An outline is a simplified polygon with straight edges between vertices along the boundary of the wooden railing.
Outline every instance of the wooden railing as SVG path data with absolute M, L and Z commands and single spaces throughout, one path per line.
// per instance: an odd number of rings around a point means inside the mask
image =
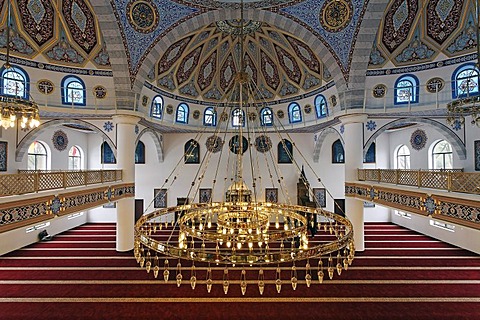
M 23 194 L 56 189 L 64 189 L 70 187 L 89 185 L 122 180 L 122 170 L 100 170 L 78 171 L 41 171 L 19 170 L 17 174 L 0 174 L 0 196 L 18 195 Z
M 474 172 L 469 173 L 463 172 L 463 169 L 431 170 L 405 170 L 383 169 L 358 169 L 358 181 L 368 181 L 388 183 L 400 185 L 411 186 L 422 188 L 427 188 L 474 194 L 480 194 L 480 173 Z

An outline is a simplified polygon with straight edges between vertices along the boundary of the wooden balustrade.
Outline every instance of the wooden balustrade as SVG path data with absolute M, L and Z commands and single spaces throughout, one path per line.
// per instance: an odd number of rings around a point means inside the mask
M 44 171 L 18 170 L 18 174 L 0 174 L 0 196 L 20 195 L 23 194 L 56 189 L 63 189 L 71 187 L 82 186 L 110 182 L 118 181 L 122 180 L 122 170 L 99 170 L 77 171 Z
M 417 187 L 443 190 L 473 194 L 480 194 L 480 173 L 469 173 L 463 172 L 463 169 L 429 170 L 405 170 L 383 169 L 358 169 L 358 174 L 357 176 L 359 181 L 370 181 Z

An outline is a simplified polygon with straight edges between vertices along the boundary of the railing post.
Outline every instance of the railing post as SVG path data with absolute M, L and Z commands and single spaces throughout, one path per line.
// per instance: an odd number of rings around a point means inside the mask
M 66 179 L 67 172 L 63 172 L 62 177 L 63 188 L 66 189 L 67 187 L 67 182 L 66 184 L 67 178 Z
M 37 192 L 39 191 L 39 173 L 38 171 L 34 173 L 34 191 Z
M 377 169 L 377 182 L 379 182 L 380 184 L 381 180 L 381 169 Z
M 396 169 L 395 176 L 395 184 L 397 184 L 398 186 L 399 180 L 399 175 L 400 171 L 399 173 L 400 170 L 398 169 Z
M 84 185 L 87 185 L 87 181 L 88 183 L 87 179 L 88 171 L 84 171 L 83 174 L 84 181 Z
M 104 182 L 104 171 L 100 171 L 100 176 L 102 185 Z
M 417 187 L 420 188 L 421 186 L 421 170 L 418 170 L 417 173 Z
M 447 191 L 450 192 L 452 191 L 452 172 L 448 171 L 447 174 Z

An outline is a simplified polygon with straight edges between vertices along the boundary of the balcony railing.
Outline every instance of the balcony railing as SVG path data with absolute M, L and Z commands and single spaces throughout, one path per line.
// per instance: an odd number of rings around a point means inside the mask
M 0 196 L 5 196 L 16 195 L 56 189 L 63 189 L 71 187 L 82 186 L 122 180 L 122 170 L 100 170 L 78 171 L 41 171 L 19 170 L 17 174 L 0 174 Z
M 431 170 L 405 170 L 383 169 L 358 169 L 358 181 L 369 181 L 417 187 L 443 190 L 473 194 L 480 194 L 480 173 L 471 173 L 463 172 L 463 169 Z

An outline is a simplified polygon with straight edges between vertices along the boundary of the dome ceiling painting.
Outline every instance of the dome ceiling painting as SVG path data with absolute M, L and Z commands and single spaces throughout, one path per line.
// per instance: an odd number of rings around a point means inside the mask
M 241 33 L 241 23 L 237 20 L 226 20 L 211 24 L 184 36 L 165 51 L 158 61 L 155 74 L 150 74 L 151 79 L 162 89 L 190 98 L 208 101 L 218 101 L 223 100 L 232 84 L 236 73 L 241 70 L 240 58 L 243 51 L 245 70 L 259 90 L 251 90 L 263 96 L 254 97 L 260 100 L 269 100 L 299 95 L 317 89 L 332 78 L 324 67 L 319 57 L 302 41 L 287 33 L 261 22 L 251 21 L 244 23 L 244 47 L 242 52 L 241 45 L 241 37 L 235 35 Z
M 372 49 L 369 62 L 369 69 L 382 68 L 389 62 L 396 66 L 410 65 L 434 61 L 441 54 L 450 57 L 476 52 L 477 39 L 476 30 L 476 1 L 468 0 L 432 0 L 428 1 L 410 0 L 392 0 L 387 7 L 378 32 L 377 37 Z
M 7 40 L 7 21 L 10 21 L 10 47 L 12 55 L 29 60 L 35 59 L 39 62 L 46 61 L 51 63 L 79 67 L 84 67 L 89 61 L 99 68 L 111 68 L 108 54 L 103 42 L 96 17 L 89 3 L 83 0 L 0 0 L 2 28 L 0 30 L 0 48 L 5 52 Z M 8 13 L 8 5 L 10 1 L 10 19 Z M 36 59 L 39 55 L 44 59 Z
M 232 9 L 240 14 L 240 1 L 226 0 L 215 1 L 211 0 L 202 1 L 198 0 L 110 0 L 116 16 L 126 51 L 131 79 L 133 83 L 143 62 L 160 40 L 171 33 L 176 34 L 175 39 L 180 38 L 175 31 L 176 27 L 189 33 L 211 26 L 214 11 Z M 270 28 L 275 28 L 279 20 L 288 27 L 284 31 L 288 32 L 289 28 L 298 30 L 305 29 L 330 52 L 341 71 L 344 78 L 348 78 L 355 40 L 359 30 L 361 19 L 365 11 L 368 1 L 360 0 L 313 0 L 297 1 L 277 0 L 263 1 L 245 0 L 246 16 L 257 14 L 265 18 L 262 22 L 268 24 Z M 211 21 L 205 25 L 198 25 L 199 21 Z M 163 53 L 165 49 L 156 48 L 157 52 Z M 194 19 L 201 15 L 205 15 L 205 19 Z M 261 11 L 270 13 L 264 15 Z M 283 32 L 277 28 L 278 33 Z

